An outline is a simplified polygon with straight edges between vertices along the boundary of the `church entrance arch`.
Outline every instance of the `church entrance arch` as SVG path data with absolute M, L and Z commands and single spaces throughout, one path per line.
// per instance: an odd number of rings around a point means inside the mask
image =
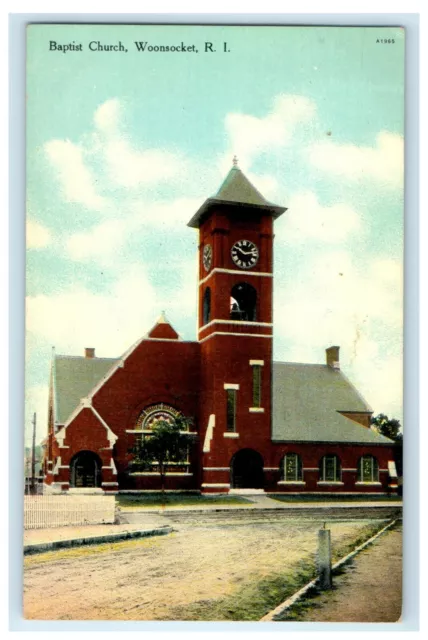
M 263 488 L 264 483 L 263 470 L 263 458 L 257 451 L 250 449 L 242 449 L 235 454 L 231 461 L 231 484 L 232 488 L 245 488 L 258 489 Z
M 98 455 L 91 451 L 79 451 L 72 459 L 70 463 L 70 486 L 74 488 L 93 487 L 101 487 L 101 468 L 102 464 Z

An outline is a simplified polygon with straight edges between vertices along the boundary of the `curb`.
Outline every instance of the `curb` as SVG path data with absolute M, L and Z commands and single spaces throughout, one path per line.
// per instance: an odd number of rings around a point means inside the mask
M 78 538 L 59 540 L 43 543 L 24 545 L 24 555 L 34 554 L 66 548 L 70 548 L 78 546 L 100 544 L 108 542 L 115 542 L 130 539 L 147 537 L 170 534 L 174 529 L 169 526 L 163 526 L 157 528 L 132 531 L 125 531 L 117 533 Z
M 358 504 L 339 504 L 335 505 L 334 503 L 315 505 L 317 504 L 297 504 L 288 506 L 265 506 L 267 507 L 254 506 L 218 507 L 188 509 L 182 508 L 171 508 L 161 509 L 148 507 L 139 509 L 137 508 L 121 508 L 119 514 L 125 516 L 128 514 L 140 513 L 162 515 L 184 514 L 186 515 L 206 513 L 217 513 L 244 512 L 251 513 L 282 512 L 307 510 L 311 512 L 317 510 L 321 511 L 328 510 L 344 510 L 348 509 L 352 510 L 363 509 L 387 509 L 402 510 L 402 503 L 395 503 L 391 504 L 385 503 L 373 503 L 362 506 Z
M 272 622 L 279 621 L 278 616 L 282 615 L 288 610 L 309 591 L 318 585 L 318 578 L 317 578 L 308 583 L 273 610 L 260 619 L 261 622 Z M 398 520 L 397 518 L 389 523 L 373 536 L 335 563 L 332 567 L 333 572 L 348 562 L 361 551 L 390 528 L 395 525 Z

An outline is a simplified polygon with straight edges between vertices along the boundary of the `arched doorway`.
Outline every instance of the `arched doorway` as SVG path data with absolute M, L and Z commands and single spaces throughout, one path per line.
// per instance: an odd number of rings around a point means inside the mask
M 264 483 L 263 470 L 263 458 L 259 453 L 251 449 L 242 449 L 233 456 L 231 463 L 231 484 L 232 488 L 246 488 L 258 489 L 263 488 Z
M 102 464 L 98 455 L 91 451 L 81 451 L 72 458 L 70 465 L 70 486 L 74 488 L 93 487 L 101 487 L 101 468 Z

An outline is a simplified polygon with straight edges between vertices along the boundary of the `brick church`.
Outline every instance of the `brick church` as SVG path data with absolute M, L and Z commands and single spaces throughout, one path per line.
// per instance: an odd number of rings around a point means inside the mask
M 172 420 L 179 415 L 193 420 L 191 429 L 197 435 L 186 460 L 168 466 L 165 481 L 167 490 L 212 493 L 246 490 L 298 493 L 394 493 L 397 488 L 393 442 L 369 428 L 372 410 L 340 369 L 339 346 L 327 347 L 325 365 L 272 361 L 273 225 L 286 209 L 268 202 L 246 178 L 235 162 L 216 195 L 206 200 L 187 225 L 199 231 L 198 340 L 183 341 L 163 313 L 150 331 L 119 357 L 98 358 L 94 348 L 87 348 L 83 357 L 53 354 L 50 379 L 48 436 L 45 441 L 44 480 L 47 491 L 65 491 L 93 487 L 94 491 L 115 492 L 155 491 L 160 489 L 160 474 L 155 460 L 148 471 L 133 471 L 131 451 L 138 439 L 149 437 L 154 424 L 160 419 Z

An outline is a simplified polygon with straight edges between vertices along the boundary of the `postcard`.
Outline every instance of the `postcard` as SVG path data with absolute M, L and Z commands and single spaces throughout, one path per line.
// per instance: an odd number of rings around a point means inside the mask
M 350 27 L 30 24 L 27 31 L 26 393 L 24 531 L 24 617 L 33 620 L 266 621 L 398 622 L 402 601 L 403 281 L 404 69 L 405 29 L 397 27 Z

